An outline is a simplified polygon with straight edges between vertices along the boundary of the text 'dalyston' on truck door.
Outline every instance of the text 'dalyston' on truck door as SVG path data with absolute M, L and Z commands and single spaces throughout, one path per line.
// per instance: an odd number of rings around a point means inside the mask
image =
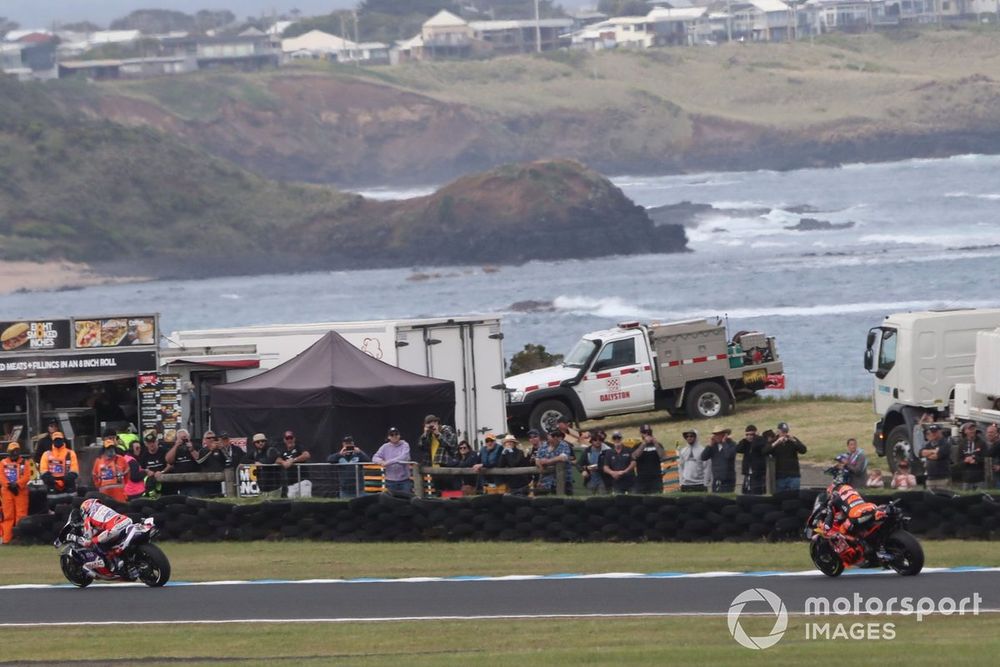
M 652 379 L 652 371 L 646 345 L 638 337 L 644 334 L 638 330 L 635 335 L 616 340 L 605 341 L 580 384 L 580 388 L 588 417 L 652 409 L 654 402 L 654 383 Z

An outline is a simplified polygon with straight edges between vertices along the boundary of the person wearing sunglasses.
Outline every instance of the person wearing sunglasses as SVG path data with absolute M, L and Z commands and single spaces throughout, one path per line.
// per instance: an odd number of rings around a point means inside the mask
M 278 455 L 276 463 L 283 468 L 281 497 L 287 497 L 288 492 L 288 488 L 293 478 L 297 483 L 298 477 L 293 473 L 295 464 L 305 463 L 309 461 L 311 457 L 310 452 L 306 449 L 298 444 L 294 432 L 290 430 L 286 430 L 283 437 L 284 444 L 284 448 Z

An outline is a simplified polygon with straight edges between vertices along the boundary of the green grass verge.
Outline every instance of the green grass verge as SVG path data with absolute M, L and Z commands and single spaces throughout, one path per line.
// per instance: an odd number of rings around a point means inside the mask
M 873 428 L 876 418 L 869 400 L 849 399 L 831 396 L 800 396 L 787 399 L 759 399 L 738 403 L 734 414 L 710 422 L 671 418 L 662 411 L 627 415 L 585 422 L 582 428 L 602 428 L 610 434 L 613 430 L 621 430 L 626 438 L 638 438 L 638 427 L 645 423 L 651 424 L 658 439 L 669 448 L 683 446 L 681 432 L 693 428 L 699 431 L 703 443 L 711 436 L 708 432 L 717 423 L 732 429 L 734 441 L 742 438 L 746 424 L 755 424 L 760 431 L 775 428 L 780 421 L 789 423 L 793 434 L 800 438 L 809 451 L 800 460 L 828 464 L 835 455 L 845 451 L 847 438 L 854 437 L 869 456 L 873 466 L 877 458 L 870 445 Z
M 297 579 L 338 578 L 532 574 L 677 571 L 681 572 L 799 570 L 812 569 L 805 542 L 776 544 L 764 543 L 511 543 L 489 542 L 443 543 L 336 543 L 286 541 L 242 543 L 161 543 L 171 561 L 174 581 L 200 581 L 275 578 L 279 573 L 294 572 Z M 0 585 L 31 583 L 64 583 L 54 548 L 37 546 L 25 547 L 8 546 L 1 549 Z M 995 542 L 957 541 L 923 541 L 928 567 L 973 566 L 1000 566 L 1000 551 Z
M 49 664 L 86 658 L 87 664 L 127 661 L 149 665 L 190 664 L 401 665 L 471 665 L 487 659 L 491 665 L 656 665 L 672 664 L 796 666 L 812 661 L 858 664 L 898 665 L 987 664 L 992 651 L 1000 649 L 1000 634 L 995 632 L 997 615 L 936 617 L 919 622 L 911 617 L 830 618 L 835 622 L 894 623 L 895 640 L 805 640 L 806 618 L 793 615 L 782 640 L 772 648 L 757 652 L 741 647 L 730 637 L 724 616 L 621 619 L 493 620 L 331 624 L 289 623 L 213 626 L 69 627 L 56 629 L 60 641 L 40 642 L 51 629 L 4 628 L 4 660 L 23 666 L 37 660 Z M 743 624 L 750 634 L 768 632 L 773 619 L 751 619 Z

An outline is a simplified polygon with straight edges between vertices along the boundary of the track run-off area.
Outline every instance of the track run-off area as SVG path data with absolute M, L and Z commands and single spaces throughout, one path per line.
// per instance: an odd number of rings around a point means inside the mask
M 810 599 L 823 598 L 831 603 L 834 614 L 848 604 L 852 610 L 840 613 L 905 614 L 908 598 L 911 612 L 968 614 L 1000 612 L 1000 568 L 928 568 L 918 577 L 902 577 L 887 571 L 850 571 L 833 580 L 815 571 L 795 572 L 617 573 L 385 579 L 334 579 L 192 582 L 173 582 L 158 590 L 135 584 L 94 584 L 84 590 L 65 585 L 28 584 L 0 586 L 0 627 L 40 627 L 76 624 L 218 624 L 254 622 L 347 622 L 509 618 L 515 619 L 593 617 L 726 616 L 738 595 L 750 589 L 765 589 L 778 596 L 790 615 L 809 612 Z M 748 604 L 743 613 L 770 614 L 769 606 Z M 94 619 L 93 609 L 101 609 L 100 620 Z

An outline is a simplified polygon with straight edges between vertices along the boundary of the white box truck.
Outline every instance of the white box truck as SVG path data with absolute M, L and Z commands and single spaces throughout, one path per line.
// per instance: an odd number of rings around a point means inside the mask
M 184 421 L 197 435 L 208 428 L 212 385 L 248 378 L 282 364 L 306 349 L 329 331 L 335 331 L 364 352 L 391 365 L 422 375 L 454 381 L 456 390 L 455 428 L 464 437 L 476 442 L 487 431 L 501 432 L 505 427 L 505 394 L 503 388 L 504 363 L 501 324 L 499 318 L 459 317 L 425 319 L 271 325 L 171 332 L 169 346 L 161 351 L 161 365 L 167 373 L 180 375 L 182 383 Z
M 726 329 L 721 320 L 696 319 L 662 324 L 621 323 L 615 328 L 585 334 L 560 364 L 507 378 L 508 404 L 508 422 L 512 430 L 549 429 L 561 414 L 576 421 L 663 408 L 673 414 L 703 419 L 730 413 L 738 399 L 752 397 L 757 390 L 784 387 L 783 365 L 779 358 L 774 338 L 759 332 L 747 331 L 736 333 L 728 343 Z
M 886 457 L 893 471 L 900 456 L 909 458 L 915 474 L 923 473 L 921 462 L 914 454 L 920 447 L 922 436 L 915 428 L 922 416 L 928 413 L 934 422 L 955 428 L 960 421 L 977 421 L 982 427 L 1000 419 L 1000 337 L 1000 309 L 959 309 L 891 314 L 868 333 L 864 361 L 865 369 L 873 374 L 873 408 L 879 419 L 874 426 L 873 445 L 878 455 Z

